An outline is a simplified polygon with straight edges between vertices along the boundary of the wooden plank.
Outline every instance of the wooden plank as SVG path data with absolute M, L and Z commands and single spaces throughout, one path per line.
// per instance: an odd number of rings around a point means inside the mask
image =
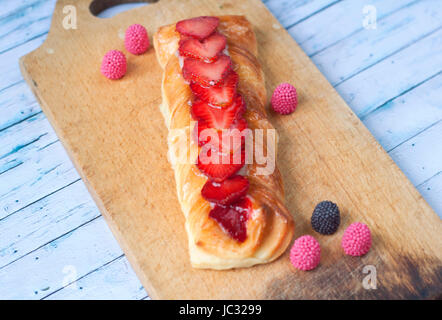
M 439 283 L 440 248 L 433 238 L 440 228 L 440 221 L 332 88 L 282 29 L 271 28 L 276 22 L 258 1 L 249 1 L 220 6 L 210 1 L 193 2 L 185 7 L 174 1 L 164 1 L 102 21 L 83 16 L 83 25 L 62 44 L 54 39 L 70 31 L 54 27 L 43 47 L 27 56 L 24 63 L 29 81 L 83 176 L 91 192 L 126 252 L 138 275 L 153 297 L 261 297 L 272 298 L 319 297 L 424 297 L 434 293 L 432 285 Z M 291 271 L 286 258 L 266 266 L 226 272 L 198 271 L 189 269 L 185 236 L 182 226 L 183 219 L 173 194 L 172 176 L 165 158 L 165 131 L 160 113 L 151 112 L 158 106 L 160 72 L 152 52 L 136 59 L 130 57 L 130 63 L 140 63 L 122 81 L 106 82 L 94 67 L 105 49 L 129 22 L 143 18 L 150 33 L 160 24 L 174 21 L 185 16 L 180 10 L 189 10 L 187 15 L 245 12 L 256 28 L 268 90 L 283 81 L 296 82 L 302 101 L 295 117 L 271 117 L 281 135 L 280 145 L 283 149 L 281 170 L 286 181 L 288 205 L 298 222 L 298 235 L 308 232 L 307 220 L 315 203 L 325 197 L 338 199 L 348 221 L 363 220 L 375 229 L 375 248 L 364 259 L 343 259 L 339 246 L 339 234 L 331 240 L 319 237 L 329 248 L 322 261 L 322 266 L 314 273 L 302 274 Z M 361 291 L 359 272 L 363 264 L 375 264 L 378 268 L 379 282 L 385 285 L 374 292 Z M 69 81 L 69 86 L 59 86 L 60 100 L 46 93 L 59 82 Z M 82 66 L 83 73 L 70 73 L 69 79 L 59 78 L 64 67 L 71 71 L 73 66 Z M 173 257 L 164 254 L 164 243 L 175 249 Z M 88 11 L 85 2 L 78 2 L 79 15 Z M 227 283 L 238 284 L 225 292 L 218 289 Z M 170 203 L 166 217 L 158 203 Z M 324 284 L 323 279 L 329 279 L 333 273 L 336 285 Z M 417 232 L 415 220 L 423 219 L 418 225 L 427 232 Z M 66 60 L 66 54 L 73 52 L 74 56 Z M 56 10 L 54 22 L 61 18 Z M 81 32 L 93 28 L 97 33 Z M 386 215 L 394 215 L 396 219 L 385 219 Z M 84 94 L 95 87 L 93 95 Z M 149 140 L 148 150 L 144 142 L 147 136 Z M 47 48 L 54 49 L 49 57 Z M 382 211 L 382 219 L 375 218 Z M 88 90 L 81 90 L 86 83 Z M 121 195 L 130 191 L 130 196 Z M 118 114 L 118 120 L 112 116 Z
M 337 0 L 315 0 L 311 1 L 299 0 L 269 0 L 267 1 L 263 1 L 266 6 L 273 14 L 284 27 L 284 28 L 288 28 L 301 21 L 308 18 L 313 15 L 317 13 L 318 11 L 323 10 L 334 4 L 338 2 Z
M 48 194 L 57 190 L 79 179 L 78 174 L 69 160 L 64 149 L 60 143 L 56 143 L 57 137 L 43 114 L 38 114 L 17 125 L 3 131 L 0 137 L 0 169 L 2 182 L 0 186 L 0 219 L 5 217 Z
M 361 119 L 366 126 L 383 147 L 388 151 L 405 141 L 416 135 L 438 121 L 442 119 L 442 105 L 440 101 L 440 94 L 442 91 L 442 73 L 407 92 L 388 102 L 378 109 L 370 113 L 365 118 Z M 397 165 L 407 167 L 399 161 Z M 432 149 L 432 145 L 427 145 L 428 149 Z M 442 214 L 442 211 L 435 211 Z
M 363 29 L 350 37 L 344 39 L 333 45 L 328 47 L 312 57 L 313 62 L 327 78 L 333 86 L 349 78 L 375 64 L 386 57 L 414 43 L 442 26 L 442 11 L 435 6 L 433 1 L 421 1 L 408 6 L 378 21 L 376 29 Z
M 364 19 L 363 10 L 364 6 L 370 5 L 375 7 L 378 21 L 401 8 L 405 7 L 415 2 L 416 0 L 393 1 L 375 0 L 354 0 L 350 1 L 341 1 L 325 10 L 298 24 L 288 30 L 291 35 L 309 56 L 313 55 L 344 38 L 359 30 L 364 29 L 362 24 Z
M 146 297 L 147 294 L 136 276 L 125 257 L 121 257 L 87 275 L 64 288 L 50 295 L 44 299 L 53 300 L 111 300 L 116 299 L 120 300 L 133 299 L 139 300 Z
M 419 191 L 430 205 L 431 205 L 436 212 L 442 213 L 442 197 L 440 196 L 442 193 L 442 171 L 439 171 L 437 174 L 425 182 L 421 184 L 418 188 Z M 439 216 L 442 220 L 442 214 L 439 214 Z
M 25 82 L 22 81 L 5 90 L 0 91 L 0 132 L 6 128 L 11 126 L 41 111 L 40 107 Z
M 28 10 L 30 6 L 34 6 L 41 2 L 45 1 L 47 0 L 16 0 L 12 2 L 5 2 L 2 6 L 2 10 L 0 13 L 0 19 L 6 19 L 12 16 L 16 16 L 22 13 L 26 10 Z
M 99 268 L 121 256 L 122 252 L 120 248 L 106 225 L 102 217 L 98 218 L 80 228 L 76 229 L 29 254 L 12 264 L 0 269 L 0 280 L 2 284 L 0 290 L 2 299 L 40 299 L 61 288 L 73 281 L 88 274 L 93 270 Z
M 21 258 L 43 245 L 48 243 L 99 216 L 100 214 L 84 185 L 81 181 L 77 182 L 28 206 L 14 214 L 0 221 L 0 267 L 1 268 L 8 264 Z
M 2 77 L 0 77 L 0 92 L 9 87 L 23 80 L 23 77 L 20 73 L 19 67 L 16 63 L 12 63 L 12 61 L 16 61 L 18 56 L 20 57 L 28 53 L 37 48 L 45 41 L 46 35 L 42 35 L 8 51 L 4 52 L 1 56 L 0 63 L 0 70 L 2 70 Z
M 39 35 L 46 34 L 50 26 L 51 14 L 55 6 L 56 1 L 51 0 L 49 1 L 40 1 L 32 3 L 20 10 L 17 10 L 13 13 L 0 19 L 0 54 L 15 47 L 25 43 Z
M 348 80 L 341 83 L 335 87 L 342 97 L 359 117 L 363 117 L 392 98 L 412 88 L 427 79 L 439 73 L 442 69 L 442 55 L 438 53 L 442 52 L 442 29 L 439 30 L 413 44 L 406 48 L 358 74 Z
M 41 140 L 39 144 L 33 147 L 42 147 L 47 142 L 54 142 L 57 138 L 45 116 L 41 112 L 17 125 L 3 131 L 0 137 L 0 159 L 4 160 L 9 156 L 14 154 L 18 155 L 19 151 L 47 136 L 46 140 Z
M 395 162 L 397 162 L 402 170 L 415 185 L 419 185 L 441 171 L 442 147 L 442 121 L 439 121 L 431 127 L 420 134 L 406 141 L 394 149 L 389 153 Z

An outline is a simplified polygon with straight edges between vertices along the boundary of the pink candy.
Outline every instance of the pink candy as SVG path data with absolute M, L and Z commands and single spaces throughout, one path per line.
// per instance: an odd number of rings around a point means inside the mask
M 115 50 L 109 50 L 103 58 L 101 66 L 101 73 L 106 77 L 110 79 L 118 79 L 122 78 L 125 74 L 127 69 L 127 63 L 125 55 L 121 51 Z M 141 25 L 137 24 L 133 24 L 126 29 L 124 42 L 125 48 L 131 53 L 137 55 L 144 53 L 149 48 L 150 44 L 147 32 L 145 28 Z
M 274 111 L 278 113 L 286 115 L 292 113 L 295 109 L 298 103 L 297 94 L 296 90 L 293 86 L 288 83 L 282 83 L 276 87 L 273 93 L 271 100 L 271 104 Z
M 109 50 L 105 55 L 102 61 L 101 68 L 101 73 L 105 76 L 110 79 L 118 79 L 124 76 L 126 72 L 127 66 L 126 58 L 123 53 L 117 50 Z
M 319 264 L 320 260 L 320 246 L 317 240 L 313 237 L 309 235 L 304 235 L 297 239 L 294 243 L 290 251 L 290 260 L 293 266 L 298 269 L 306 271 L 314 269 Z
M 147 31 L 142 25 L 138 24 L 134 24 L 126 28 L 124 44 L 125 42 L 125 47 L 131 54 L 139 55 L 147 51 L 150 44 Z
M 361 256 L 366 254 L 369 250 L 372 244 L 371 233 L 367 225 L 357 222 L 350 225 L 345 231 L 343 236 L 341 245 L 347 255 L 356 256 Z

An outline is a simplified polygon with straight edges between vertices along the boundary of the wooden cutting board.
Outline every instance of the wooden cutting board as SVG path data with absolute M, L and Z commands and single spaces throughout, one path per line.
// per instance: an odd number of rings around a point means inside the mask
M 93 14 L 118 1 L 76 0 L 77 29 L 65 29 L 63 8 L 72 0 L 58 0 L 48 38 L 42 46 L 20 60 L 22 72 L 72 159 L 98 206 L 150 296 L 154 298 L 190 299 L 223 298 L 253 299 L 258 298 L 281 299 L 304 298 L 433 298 L 442 295 L 442 232 L 441 221 L 346 104 L 284 29 L 259 0 L 213 0 L 195 1 L 161 0 L 153 4 L 125 12 L 109 19 L 96 18 Z M 291 268 L 287 252 L 273 263 L 240 270 L 218 271 L 192 269 L 189 262 L 184 220 L 177 200 L 173 172 L 167 160 L 167 130 L 158 107 L 161 101 L 160 88 L 162 74 L 153 49 L 138 57 L 125 51 L 122 36 L 129 24 L 142 23 L 151 35 L 162 25 L 193 16 L 241 14 L 246 16 L 254 26 L 259 45 L 259 58 L 265 74 L 268 94 L 281 82 L 290 82 L 296 86 L 299 94 L 299 107 L 291 116 L 269 115 L 280 135 L 278 162 L 285 184 L 287 205 L 296 223 L 295 237 L 312 233 L 322 246 L 321 265 L 313 271 L 303 272 Z M 366 256 L 358 258 L 343 255 L 340 243 L 345 227 L 356 220 L 368 224 L 373 234 L 373 248 Z M 309 220 L 314 207 L 319 201 L 328 199 L 338 203 L 343 214 L 340 230 L 334 236 L 321 236 L 312 231 Z M 122 80 L 112 81 L 101 76 L 99 69 L 102 57 L 111 48 L 125 52 L 128 60 L 128 72 Z M 364 266 L 375 266 L 377 275 L 377 289 L 364 289 L 363 280 L 368 275 L 373 275 L 373 269 Z

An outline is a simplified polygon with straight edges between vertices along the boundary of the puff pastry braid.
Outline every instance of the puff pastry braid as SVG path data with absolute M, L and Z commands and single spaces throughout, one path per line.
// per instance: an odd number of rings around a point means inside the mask
M 212 216 L 213 211 L 218 205 L 210 202 L 203 197 L 201 191 L 209 179 L 195 163 L 201 148 L 192 138 L 194 131 L 194 123 L 191 112 L 195 99 L 188 80 L 183 77 L 183 59 L 178 51 L 180 40 L 191 38 L 202 41 L 204 30 L 199 34 L 184 35 L 176 30 L 180 27 L 174 24 L 161 27 L 154 36 L 154 44 L 158 61 L 164 70 L 162 82 L 162 103 L 160 107 L 169 131 L 168 141 L 169 151 L 168 156 L 174 170 L 179 201 L 186 220 L 185 225 L 188 236 L 191 265 L 197 268 L 226 269 L 244 267 L 270 262 L 282 254 L 290 243 L 294 230 L 294 224 L 291 216 L 283 204 L 284 198 L 283 186 L 280 173 L 277 168 L 269 175 L 258 174 L 260 165 L 255 161 L 244 166 L 239 173 L 246 177 L 249 185 L 246 196 L 247 206 L 245 213 L 246 221 L 240 220 L 245 224 L 246 236 L 239 240 Z M 222 54 L 231 58 L 231 70 L 237 73 L 239 79 L 235 91 L 243 97 L 246 107 L 242 117 L 247 123 L 247 127 L 252 130 L 261 129 L 265 132 L 273 127 L 267 119 L 265 110 L 266 92 L 263 73 L 257 59 L 257 42 L 250 23 L 242 16 L 203 17 L 217 20 L 215 33 L 224 35 L 227 44 Z M 266 150 L 267 146 L 265 137 L 261 146 Z M 182 157 L 187 157 L 194 161 L 180 161 Z

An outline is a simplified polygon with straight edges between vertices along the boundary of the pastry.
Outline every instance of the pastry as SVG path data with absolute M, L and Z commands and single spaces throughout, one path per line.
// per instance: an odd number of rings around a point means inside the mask
M 266 116 L 265 107 L 267 101 L 263 73 L 257 59 L 257 42 L 250 23 L 244 16 L 222 16 L 218 17 L 197 17 L 159 28 L 153 39 L 158 61 L 164 70 L 162 82 L 162 103 L 160 107 L 168 130 L 168 156 L 174 170 L 178 197 L 185 219 L 191 265 L 196 268 L 225 269 L 247 267 L 272 261 L 283 253 L 291 241 L 294 231 L 294 224 L 290 214 L 284 205 L 284 194 L 281 176 L 276 166 L 272 167 L 259 161 L 249 147 L 253 144 L 256 150 L 261 148 L 273 162 L 276 157 L 276 143 L 269 143 L 269 137 L 276 132 Z M 262 140 L 256 139 L 258 131 L 262 133 Z

